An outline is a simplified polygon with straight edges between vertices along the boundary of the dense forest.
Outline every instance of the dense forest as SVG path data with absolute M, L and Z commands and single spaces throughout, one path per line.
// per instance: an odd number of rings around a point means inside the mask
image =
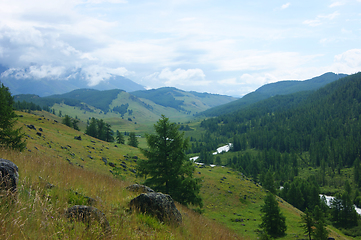
M 232 151 L 239 153 L 225 163 L 252 178 L 255 182 L 259 182 L 269 191 L 280 194 L 283 198 L 301 210 L 320 208 L 324 209 L 324 203 L 317 201 L 320 187 L 338 189 L 336 199 L 332 204 L 327 216 L 334 225 L 343 228 L 355 228 L 358 224 L 356 211 L 352 207 L 354 203 L 359 205 L 361 180 L 360 153 L 361 140 L 360 136 L 361 130 L 361 73 L 357 73 L 331 83 L 316 91 L 308 91 L 287 95 L 272 97 L 254 104 L 247 108 L 217 117 L 202 121 L 201 125 L 206 131 L 202 138 L 191 141 L 193 148 L 191 152 L 199 151 L 201 155 L 206 157 L 200 160 L 210 159 L 205 152 L 209 147 L 229 142 L 233 143 Z M 342 171 L 349 168 L 353 169 L 353 176 L 351 180 L 356 190 L 347 190 L 348 180 L 331 181 L 327 182 L 327 177 L 334 179 L 338 176 L 342 177 Z M 314 174 L 310 174 L 305 178 L 299 177 L 300 171 L 308 168 L 317 170 Z M 351 235 L 361 233 L 360 229 L 347 232 Z
M 165 87 L 165 88 L 154 89 L 145 91 L 138 91 L 132 92 L 132 96 L 133 95 L 140 98 L 144 98 L 152 101 L 155 103 L 165 107 L 170 107 L 174 108 L 178 110 L 183 110 L 182 105 L 184 101 L 175 99 L 175 96 L 181 97 L 184 95 L 176 91 L 177 89 L 173 88 L 169 88 Z

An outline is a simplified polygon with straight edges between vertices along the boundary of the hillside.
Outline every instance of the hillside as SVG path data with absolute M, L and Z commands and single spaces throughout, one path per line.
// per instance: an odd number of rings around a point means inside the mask
M 205 111 L 202 109 L 207 109 L 234 101 L 236 98 L 231 97 L 223 95 L 204 93 L 200 93 L 192 91 L 188 92 L 180 90 L 175 88 L 169 87 L 162 88 L 143 91 L 138 91 L 132 92 L 132 95 L 137 96 L 137 97 L 150 100 L 157 104 L 161 105 L 165 107 L 170 107 L 174 108 L 178 110 L 183 110 L 190 111 L 193 113 L 197 113 L 200 111 Z
M 163 114 L 175 121 L 187 121 L 195 114 L 211 107 L 228 102 L 233 101 L 235 98 L 220 95 L 204 93 L 187 92 L 173 88 L 160 88 L 162 89 L 144 91 L 129 93 L 117 89 L 100 91 L 92 89 L 79 89 L 63 94 L 54 95 L 46 97 L 41 97 L 31 94 L 14 95 L 14 101 L 21 101 L 32 102 L 43 107 L 48 107 L 54 109 L 57 114 L 61 111 L 63 116 L 66 114 L 74 118 L 76 117 L 85 122 L 92 117 L 105 120 L 113 126 L 113 130 L 126 131 L 142 131 L 151 123 L 155 122 Z
M 252 105 L 248 108 L 203 121 L 200 125 L 206 130 L 203 138 L 198 139 L 197 144 L 203 143 L 205 147 L 211 144 L 219 144 L 223 142 L 233 142 L 234 156 L 224 162 L 260 183 L 268 189 L 272 189 L 294 206 L 301 210 L 314 209 L 318 193 L 339 197 L 350 203 L 349 215 L 345 214 L 340 222 L 335 209 L 328 210 L 324 209 L 328 221 L 353 236 L 360 236 L 360 217 L 358 216 L 356 221 L 350 219 L 354 212 L 352 204 L 360 205 L 358 199 L 361 188 L 360 173 L 360 150 L 361 140 L 360 136 L 361 128 L 360 122 L 361 114 L 361 72 L 335 81 L 314 92 L 303 92 L 281 96 L 275 96 Z M 280 187 L 285 187 L 279 191 Z
M 298 92 L 305 91 L 313 91 L 318 89 L 330 83 L 339 79 L 348 76 L 344 74 L 326 73 L 322 75 L 308 80 L 300 81 L 281 81 L 264 85 L 255 91 L 250 93 L 235 101 L 228 103 L 227 104 L 209 109 L 198 115 L 203 116 L 218 116 L 242 109 L 246 108 L 252 104 L 269 98 L 273 96 L 280 95 L 286 95 Z
M 112 143 L 108 143 L 92 138 L 59 123 L 59 117 L 45 112 L 38 112 L 37 115 L 22 113 L 17 126 L 22 126 L 27 138 L 27 148 L 25 152 L 21 153 L 0 149 L 1 157 L 11 160 L 18 165 L 20 174 L 19 197 L 15 206 L 10 213 L 3 203 L 0 209 L 1 219 L 0 238 L 11 239 L 19 239 L 25 235 L 29 239 L 44 239 L 52 236 L 63 239 L 86 238 L 93 239 L 101 236 L 101 230 L 95 226 L 86 231 L 84 224 L 68 222 L 63 214 L 64 209 L 75 204 L 87 204 L 89 198 L 95 200 L 94 205 L 106 214 L 112 229 L 112 239 L 231 239 L 255 239 L 259 230 L 260 216 L 260 207 L 263 203 L 264 189 L 240 173 L 225 167 L 215 167 L 197 168 L 196 175 L 203 178 L 201 193 L 204 200 L 204 211 L 203 216 L 181 205 L 176 204 L 183 216 L 183 224 L 177 228 L 168 226 L 160 223 L 155 219 L 145 215 L 129 212 L 128 202 L 137 195 L 128 191 L 124 188 L 132 183 L 142 181 L 133 170 L 136 163 L 135 157 L 144 158 L 139 150 L 125 145 L 116 146 Z M 299 226 L 300 212 L 279 198 L 281 208 L 287 218 L 288 229 L 287 234 L 283 239 L 292 239 L 302 235 L 302 230 Z M 331 235 L 339 239 L 348 239 L 333 231 Z M 81 141 L 73 138 L 80 135 Z M 32 124 L 36 129 L 26 127 Z M 113 163 L 116 167 L 111 167 L 109 163 Z M 45 188 L 50 184 L 55 187 Z

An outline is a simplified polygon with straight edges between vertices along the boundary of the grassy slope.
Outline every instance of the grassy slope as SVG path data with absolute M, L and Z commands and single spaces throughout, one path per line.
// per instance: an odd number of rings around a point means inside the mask
M 177 205 L 184 217 L 184 223 L 179 229 L 166 226 L 149 217 L 128 212 L 128 203 L 135 195 L 125 190 L 126 186 L 133 182 L 142 181 L 129 171 L 123 172 L 121 177 L 122 181 L 115 178 L 108 171 L 113 169 L 101 161 L 101 157 L 105 157 L 110 161 L 119 165 L 123 160 L 129 168 L 134 168 L 134 161 L 128 160 L 124 155 L 143 157 L 138 149 L 127 146 L 117 146 L 94 139 L 54 121 L 57 117 L 42 111 L 43 117 L 22 113 L 24 117 L 19 118 L 19 123 L 28 137 L 27 151 L 20 153 L 0 149 L 0 156 L 13 161 L 19 166 L 20 176 L 19 198 L 17 204 L 11 212 L 1 207 L 0 236 L 12 239 L 18 239 L 26 236 L 30 239 L 41 239 L 48 238 L 51 234 L 55 238 L 74 238 L 91 239 L 100 235 L 99 230 L 95 227 L 88 231 L 83 230 L 84 226 L 70 223 L 63 216 L 64 208 L 71 206 L 69 199 L 78 199 L 67 190 L 73 190 L 97 200 L 95 206 L 106 214 L 113 230 L 112 238 L 143 239 L 235 239 L 236 235 L 241 238 L 250 239 L 256 239 L 258 226 L 260 222 L 260 208 L 263 203 L 264 190 L 239 174 L 227 168 L 218 167 L 212 168 L 197 168 L 195 175 L 203 178 L 203 186 L 201 191 L 204 201 L 204 216 L 200 216 L 187 208 Z M 299 211 L 283 201 L 280 205 L 287 219 L 288 230 L 285 239 L 295 239 L 295 235 L 302 236 L 302 230 L 299 226 Z M 35 135 L 37 131 L 27 128 L 24 124 L 33 124 L 39 131 L 39 127 L 43 128 L 42 136 Z M 56 186 L 55 190 L 47 190 L 43 187 L 48 181 Z M 333 232 L 332 236 L 338 239 L 347 239 Z M 82 141 L 73 139 L 76 135 L 81 135 Z M 222 159 L 230 156 L 222 153 Z M 91 160 L 87 155 L 93 156 Z

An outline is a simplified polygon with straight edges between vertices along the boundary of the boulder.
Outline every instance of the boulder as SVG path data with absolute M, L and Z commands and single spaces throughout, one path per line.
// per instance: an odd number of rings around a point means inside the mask
M 17 189 L 17 184 L 19 177 L 18 171 L 18 167 L 12 162 L 8 160 L 0 158 L 0 190 L 4 190 L 10 192 L 15 193 Z
M 178 225 L 182 223 L 182 216 L 176 207 L 173 200 L 170 195 L 156 192 L 149 193 L 142 193 L 137 197 L 131 200 L 130 205 L 131 210 L 137 210 L 143 213 L 146 213 L 156 217 L 161 221 L 166 223 Z
M 150 193 L 155 191 L 147 186 L 138 184 L 134 184 L 129 186 L 126 189 L 133 192 L 144 193 Z
M 111 232 L 111 228 L 108 221 L 107 220 L 105 214 L 101 211 L 94 207 L 82 205 L 76 205 L 67 209 L 65 214 L 67 218 L 69 218 L 72 220 L 80 221 L 84 223 L 89 227 L 92 222 L 93 221 L 97 221 L 102 227 L 104 232 L 109 233 Z
M 80 136 L 75 136 L 74 139 L 78 140 L 82 140 L 81 136 L 79 135 Z

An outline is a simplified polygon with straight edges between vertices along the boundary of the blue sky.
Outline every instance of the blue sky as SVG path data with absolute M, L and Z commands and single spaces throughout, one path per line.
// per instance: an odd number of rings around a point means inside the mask
M 105 81 L 112 75 L 124 76 L 148 88 L 171 86 L 186 90 L 241 96 L 267 83 L 284 80 L 305 80 L 329 72 L 352 74 L 361 71 L 361 0 L 276 1 L 164 0 L 69 0 L 59 1 L 37 0 L 1 0 L 0 5 L 0 64 L 10 68 L 5 74 L 12 74 L 24 78 L 46 78 L 54 80 L 63 79 L 79 74 L 89 82 L 89 86 Z

